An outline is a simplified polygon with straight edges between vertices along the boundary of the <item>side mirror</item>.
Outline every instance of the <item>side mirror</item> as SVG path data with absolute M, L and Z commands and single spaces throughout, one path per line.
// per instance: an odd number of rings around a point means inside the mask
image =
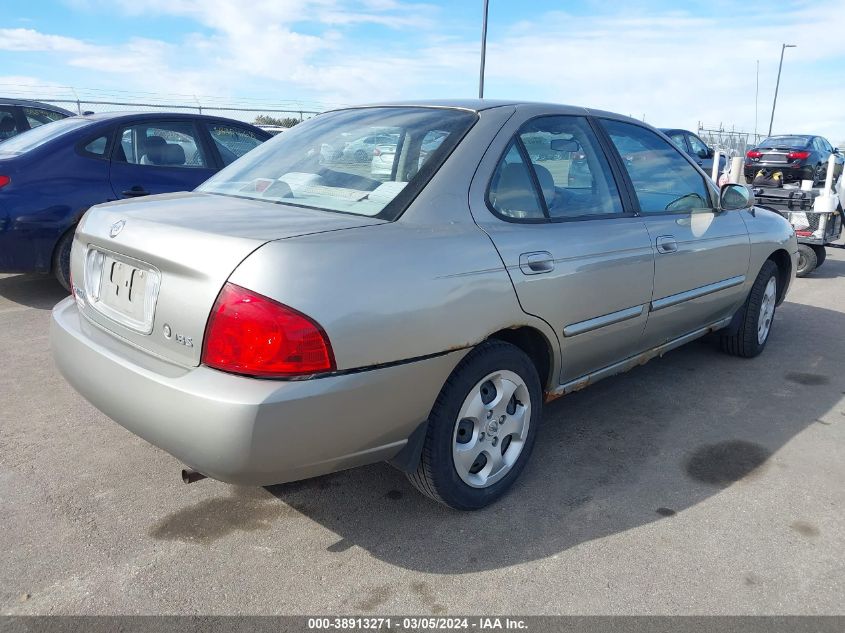
M 565 152 L 578 152 L 581 148 L 580 144 L 575 139 L 552 139 L 550 142 L 550 148 L 552 151 Z
M 707 154 L 706 158 L 713 158 L 715 154 L 715 150 L 713 148 L 709 147 L 707 149 Z
M 751 208 L 757 203 L 752 189 L 746 185 L 729 183 L 722 186 L 720 190 L 719 203 L 720 210 L 724 211 L 737 210 Z

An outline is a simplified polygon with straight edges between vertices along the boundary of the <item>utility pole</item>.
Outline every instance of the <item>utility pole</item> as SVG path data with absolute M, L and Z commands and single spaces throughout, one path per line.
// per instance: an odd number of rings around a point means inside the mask
M 481 50 L 480 68 L 479 87 L 479 99 L 483 99 L 484 87 L 485 63 L 486 53 L 487 26 L 488 18 L 488 8 L 489 0 L 483 0 L 483 16 L 482 27 Z
M 798 46 L 784 43 L 782 47 L 775 91 L 774 96 L 768 136 L 771 136 L 777 98 L 784 54 L 786 48 L 793 48 Z
M 755 113 L 754 136 L 754 144 L 758 143 L 757 142 L 758 114 L 759 80 L 759 60 L 756 61 L 757 70 L 756 71 L 756 77 L 755 100 Z

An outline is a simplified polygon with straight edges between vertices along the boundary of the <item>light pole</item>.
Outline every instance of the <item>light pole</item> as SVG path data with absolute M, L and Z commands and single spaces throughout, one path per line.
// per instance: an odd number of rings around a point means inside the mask
M 483 7 L 483 13 L 481 47 L 480 72 L 479 83 L 479 99 L 483 99 L 486 50 L 487 29 L 488 13 L 488 4 L 489 0 L 484 0 Z
M 776 87 L 774 95 L 773 104 L 769 127 L 768 136 L 771 136 L 774 116 L 778 92 L 784 54 L 786 48 L 793 48 L 798 46 L 796 45 L 786 44 L 782 44 L 782 49 L 780 59 L 779 67 L 776 84 Z

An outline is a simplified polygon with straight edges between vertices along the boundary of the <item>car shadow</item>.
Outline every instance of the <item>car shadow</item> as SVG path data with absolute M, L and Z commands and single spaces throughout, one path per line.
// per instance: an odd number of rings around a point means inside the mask
M 69 296 L 67 291 L 61 286 L 55 278 L 49 275 L 29 274 L 17 274 L 19 275 L 0 276 L 0 297 L 17 304 L 38 309 L 49 310 L 65 297 Z
M 359 546 L 378 559 L 404 568 L 432 573 L 459 574 L 504 567 L 551 556 L 570 548 L 671 517 L 714 496 L 727 487 L 764 485 L 767 470 L 790 467 L 777 451 L 811 424 L 827 424 L 819 419 L 841 400 L 845 385 L 840 363 L 845 354 L 845 314 L 789 302 L 779 308 L 769 344 L 763 356 L 749 360 L 725 356 L 709 340 L 695 342 L 622 376 L 609 379 L 547 405 L 531 461 L 511 492 L 493 506 L 476 512 L 454 512 L 418 494 L 401 473 L 384 463 L 266 489 L 283 503 L 337 534 L 338 540 L 327 548 L 332 553 Z M 730 516 L 719 515 L 715 521 L 731 521 Z

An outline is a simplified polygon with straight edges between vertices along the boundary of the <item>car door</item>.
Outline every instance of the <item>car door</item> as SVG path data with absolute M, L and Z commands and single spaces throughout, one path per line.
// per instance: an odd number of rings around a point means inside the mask
M 644 337 L 648 347 L 656 346 L 715 323 L 732 315 L 744 299 L 750 256 L 750 243 L 747 229 L 740 212 L 718 212 L 715 187 L 686 157 L 652 130 L 632 122 L 602 119 L 601 124 L 611 142 L 618 150 L 621 163 L 655 250 L 654 291 Z
M 641 337 L 647 316 L 647 307 L 652 295 L 653 253 L 646 225 L 625 205 L 601 144 L 586 117 L 561 115 L 534 118 L 517 130 L 514 122 L 502 130 L 481 164 L 476 180 L 482 178 L 486 189 L 470 194 L 474 220 L 492 239 L 510 275 L 523 310 L 548 322 L 558 334 L 562 352 L 561 384 L 570 382 L 641 351 Z M 581 177 L 571 180 L 568 174 L 577 156 Z
M 110 181 L 116 197 L 129 198 L 153 194 L 193 190 L 217 171 L 213 160 L 202 141 L 197 125 L 191 120 L 151 120 L 127 123 L 119 127 L 113 148 L 110 175 Z

